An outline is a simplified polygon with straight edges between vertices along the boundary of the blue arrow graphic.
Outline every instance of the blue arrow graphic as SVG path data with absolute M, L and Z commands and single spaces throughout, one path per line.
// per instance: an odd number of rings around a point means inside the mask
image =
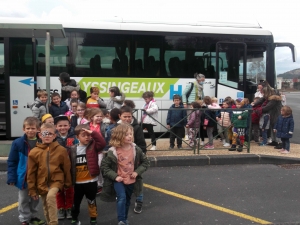
M 22 80 L 18 81 L 29 86 L 31 86 L 31 82 L 32 84 L 36 84 L 36 81 L 30 81 L 34 78 L 30 78 Z

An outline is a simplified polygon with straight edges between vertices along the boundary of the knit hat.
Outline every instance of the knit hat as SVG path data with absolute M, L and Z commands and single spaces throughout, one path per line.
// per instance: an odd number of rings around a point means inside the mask
M 41 121 L 43 123 L 44 123 L 46 119 L 50 118 L 53 116 L 50 114 L 46 114 L 42 116 Z
M 69 116 L 62 115 L 58 115 L 60 116 L 56 116 L 54 119 L 54 124 L 56 125 L 59 121 L 63 120 L 70 121 L 68 117 Z

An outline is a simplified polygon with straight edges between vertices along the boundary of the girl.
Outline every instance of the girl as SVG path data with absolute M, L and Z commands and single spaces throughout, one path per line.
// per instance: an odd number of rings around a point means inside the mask
M 208 131 L 207 132 L 207 135 L 209 139 L 209 143 L 204 146 L 205 149 L 214 149 L 213 140 L 213 136 L 214 124 L 216 123 L 214 119 L 215 119 L 216 115 L 214 111 L 210 110 L 205 110 L 203 114 L 201 116 L 201 124 L 202 122 L 204 126 L 204 130 Z M 206 107 L 203 108 L 210 108 L 212 101 L 211 103 L 211 99 L 209 96 L 205 96 L 203 100 L 206 106 Z
M 72 110 L 71 104 L 70 103 L 72 99 L 76 99 L 78 103 L 80 102 L 79 98 L 80 96 L 78 91 L 76 90 L 72 90 L 74 91 L 70 92 L 70 98 L 66 99 L 65 102 L 67 105 L 70 111 L 71 110 Z
M 148 131 L 149 135 L 151 138 L 152 148 L 149 150 L 156 150 L 156 139 L 155 134 L 153 128 L 153 126 L 157 126 L 156 121 L 158 117 L 158 107 L 153 97 L 154 97 L 154 92 L 150 91 L 148 91 L 143 93 L 142 98 L 144 98 L 145 102 L 143 109 L 144 109 L 142 117 L 142 127 L 146 129 Z
M 51 114 L 46 114 L 41 118 L 41 122 L 44 123 L 50 123 L 54 125 L 54 119 Z
M 72 128 L 73 126 L 74 130 L 76 126 L 80 124 L 85 124 L 89 122 L 88 120 L 84 118 L 84 114 L 86 109 L 85 103 L 79 102 L 81 103 L 73 102 L 75 103 L 71 103 L 73 107 L 74 110 L 76 104 L 76 109 L 75 113 L 70 116 L 70 122 Z
M 231 120 L 232 112 L 228 111 L 225 111 L 221 110 L 221 111 L 216 118 L 218 122 L 218 132 L 222 140 L 224 148 L 225 147 L 229 147 L 230 145 L 228 136 L 228 132 L 230 128 L 231 124 Z M 230 108 L 230 102 L 228 101 L 223 101 L 222 107 L 224 108 L 222 109 L 226 109 Z
M 197 143 L 196 138 L 197 134 L 199 131 L 200 122 L 200 118 L 201 112 L 198 110 L 202 107 L 196 102 L 192 102 L 190 106 L 191 110 L 196 109 L 190 114 L 189 118 L 186 128 L 188 128 L 189 145 L 192 149 Z
M 108 124 L 103 123 L 103 113 L 101 109 L 97 108 L 92 108 L 90 114 L 90 129 L 91 131 L 95 131 L 101 134 L 104 139 L 105 137 L 105 133 L 107 125 Z M 101 171 L 98 177 L 98 183 L 97 194 L 101 193 L 103 185 L 103 177 Z M 98 164 L 100 168 L 102 160 L 103 158 L 103 154 L 101 150 L 98 155 Z
M 125 99 L 125 95 L 124 94 L 120 92 L 119 88 L 116 86 L 112 86 L 114 87 L 110 87 L 109 90 L 110 99 L 106 102 L 106 109 L 109 110 L 113 109 L 114 108 L 120 108 L 122 105 Z
M 133 192 L 137 195 L 141 193 L 143 184 L 141 174 L 146 171 L 150 164 L 147 158 L 140 148 L 133 143 L 133 129 L 129 124 L 123 123 L 115 127 L 109 144 L 112 146 L 108 151 L 107 155 L 103 160 L 101 167 L 101 170 L 105 178 L 104 183 L 104 188 L 100 198 L 105 201 L 115 201 L 117 196 L 117 205 L 118 225 L 124 225 L 129 224 L 128 220 L 128 211 L 129 209 L 131 196 Z
M 292 109 L 288 106 L 283 106 L 281 109 L 281 114 L 278 118 L 276 123 L 275 123 L 273 131 L 277 133 L 276 137 L 281 138 L 282 144 L 282 149 L 279 151 L 283 154 L 287 154 L 290 153 L 290 140 L 288 139 L 292 138 L 293 133 L 294 129 L 294 122 L 292 113 Z
M 69 118 L 76 113 L 78 103 L 78 99 L 74 98 L 72 100 L 71 98 L 69 105 L 70 103 L 70 108 L 68 112 L 65 113 L 65 115 L 69 117 Z

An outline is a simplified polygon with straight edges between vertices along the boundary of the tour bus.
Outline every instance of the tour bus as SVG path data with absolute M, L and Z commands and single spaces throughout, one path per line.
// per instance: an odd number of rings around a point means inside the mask
M 267 80 L 271 86 L 276 87 L 275 58 L 275 47 L 287 47 L 291 49 L 293 61 L 296 57 L 293 43 L 275 43 L 271 32 L 261 28 L 259 24 L 245 23 L 206 22 L 196 21 L 189 23 L 179 23 L 128 21 L 119 18 L 115 21 L 103 22 L 99 21 L 61 22 L 60 35 L 56 35 L 56 30 L 47 29 L 51 24 L 42 24 L 30 23 L 23 20 L 0 18 L 0 69 L 1 113 L 0 134 L 9 139 L 22 135 L 22 123 L 25 117 L 33 115 L 28 105 L 33 102 L 39 89 L 46 89 L 46 69 L 50 67 L 50 92 L 61 92 L 61 84 L 58 77 L 61 72 L 66 72 L 80 84 L 82 90 L 86 91 L 89 97 L 90 87 L 98 87 L 100 91 L 100 97 L 107 101 L 109 94 L 109 87 L 118 86 L 125 95 L 136 103 L 136 108 L 140 110 L 144 103 L 141 95 L 146 91 L 154 91 L 155 99 L 160 109 L 158 120 L 165 125 L 167 110 L 172 105 L 172 98 L 174 94 L 182 95 L 187 83 L 195 81 L 194 74 L 199 73 L 205 75 L 204 94 L 217 97 L 220 105 L 226 96 L 234 98 L 242 98 L 247 97 L 251 100 L 256 88 L 256 83 L 262 80 Z M 46 34 L 38 35 L 40 29 L 44 29 L 52 34 L 50 55 L 48 60 L 45 46 Z M 162 132 L 166 129 L 160 125 L 155 128 L 155 132 Z

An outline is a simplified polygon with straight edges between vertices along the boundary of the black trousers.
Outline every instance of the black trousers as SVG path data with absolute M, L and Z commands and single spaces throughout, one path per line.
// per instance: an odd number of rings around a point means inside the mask
M 151 142 L 153 146 L 156 146 L 156 139 L 155 134 L 153 128 L 154 125 L 150 124 L 145 124 L 143 123 L 142 125 L 143 129 L 146 128 L 151 139 Z
M 183 127 L 173 127 L 171 130 L 173 133 L 170 132 L 170 147 L 174 147 L 175 139 L 176 137 L 177 139 L 177 146 L 182 146 L 182 138 L 184 137 L 185 133 L 185 128 Z M 175 136 L 176 133 L 177 137 Z M 175 134 L 173 134 L 174 132 Z
M 74 189 L 74 201 L 71 213 L 72 217 L 73 220 L 77 220 L 80 212 L 80 205 L 83 198 L 83 196 L 85 196 L 88 203 L 88 209 L 90 217 L 92 220 L 96 220 L 97 216 L 96 196 L 97 192 L 97 181 L 93 182 L 79 184 L 75 184 Z

